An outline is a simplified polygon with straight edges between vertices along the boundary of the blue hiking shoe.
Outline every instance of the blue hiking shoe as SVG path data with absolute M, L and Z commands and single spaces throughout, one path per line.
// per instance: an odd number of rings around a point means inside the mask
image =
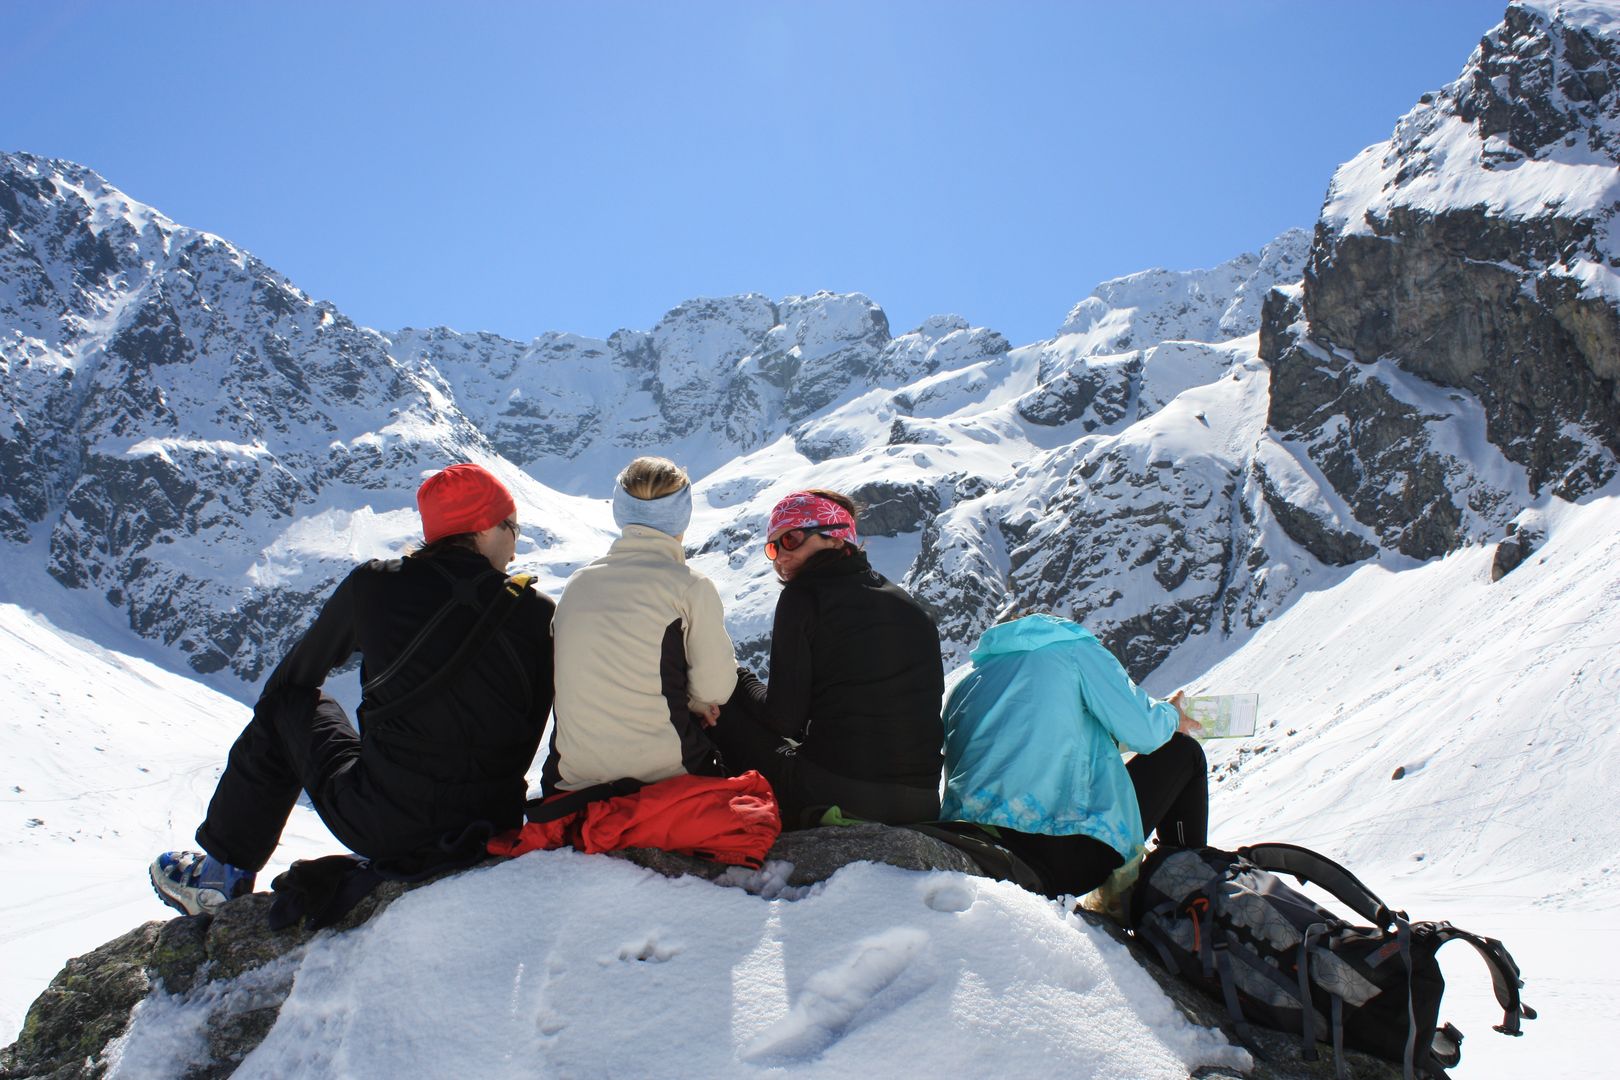
M 171 851 L 159 855 L 150 866 L 150 876 L 154 890 L 164 903 L 187 915 L 214 914 L 226 901 L 253 892 L 256 874 L 219 861 L 204 853 L 195 851 Z

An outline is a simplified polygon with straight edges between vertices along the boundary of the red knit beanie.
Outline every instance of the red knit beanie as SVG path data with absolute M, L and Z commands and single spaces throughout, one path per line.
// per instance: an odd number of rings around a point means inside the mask
M 423 524 L 424 541 L 429 544 L 442 537 L 463 533 L 476 533 L 492 527 L 511 517 L 515 511 L 515 502 L 511 493 L 491 472 L 476 464 L 465 463 L 453 465 L 429 477 L 418 489 L 417 501 Z

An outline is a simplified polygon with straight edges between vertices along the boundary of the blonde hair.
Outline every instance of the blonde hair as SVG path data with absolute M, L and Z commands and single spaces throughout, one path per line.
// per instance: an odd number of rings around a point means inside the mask
M 642 500 L 652 500 L 662 498 L 678 491 L 690 484 L 689 476 L 684 469 L 667 458 L 652 456 L 644 456 L 634 459 L 619 475 L 616 482 L 632 497 Z

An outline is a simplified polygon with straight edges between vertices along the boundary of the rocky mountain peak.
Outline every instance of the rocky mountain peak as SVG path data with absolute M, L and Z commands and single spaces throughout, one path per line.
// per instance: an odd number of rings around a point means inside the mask
M 1620 157 L 1620 50 L 1613 37 L 1620 15 L 1611 7 L 1594 3 L 1520 2 L 1509 5 L 1502 23 L 1483 38 L 1461 77 L 1439 96 L 1486 141 L 1497 139 L 1506 145 L 1491 147 L 1499 162 L 1512 161 L 1515 154 L 1533 159 L 1545 158 L 1557 148 L 1582 148 L 1610 159 Z
M 1292 520 L 1291 534 L 1319 554 L 1366 552 L 1364 530 L 1407 555 L 1426 558 L 1500 534 L 1509 520 L 1542 491 L 1573 499 L 1610 481 L 1620 450 L 1620 242 L 1620 13 L 1595 3 L 1514 3 L 1448 87 L 1425 97 L 1399 123 L 1389 141 L 1370 147 L 1336 172 L 1329 189 L 1297 299 L 1278 294 L 1260 334 L 1273 369 L 1270 421 L 1282 444 L 1326 476 L 1343 500 L 1341 511 Z M 1490 447 L 1486 456 L 1466 449 L 1472 441 Z

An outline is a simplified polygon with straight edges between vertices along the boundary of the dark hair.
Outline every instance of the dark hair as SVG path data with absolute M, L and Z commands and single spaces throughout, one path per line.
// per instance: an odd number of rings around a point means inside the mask
M 440 537 L 431 542 L 413 546 L 406 551 L 406 558 L 430 558 L 441 554 L 453 548 L 477 551 L 476 534 L 468 532 L 452 534 Z

